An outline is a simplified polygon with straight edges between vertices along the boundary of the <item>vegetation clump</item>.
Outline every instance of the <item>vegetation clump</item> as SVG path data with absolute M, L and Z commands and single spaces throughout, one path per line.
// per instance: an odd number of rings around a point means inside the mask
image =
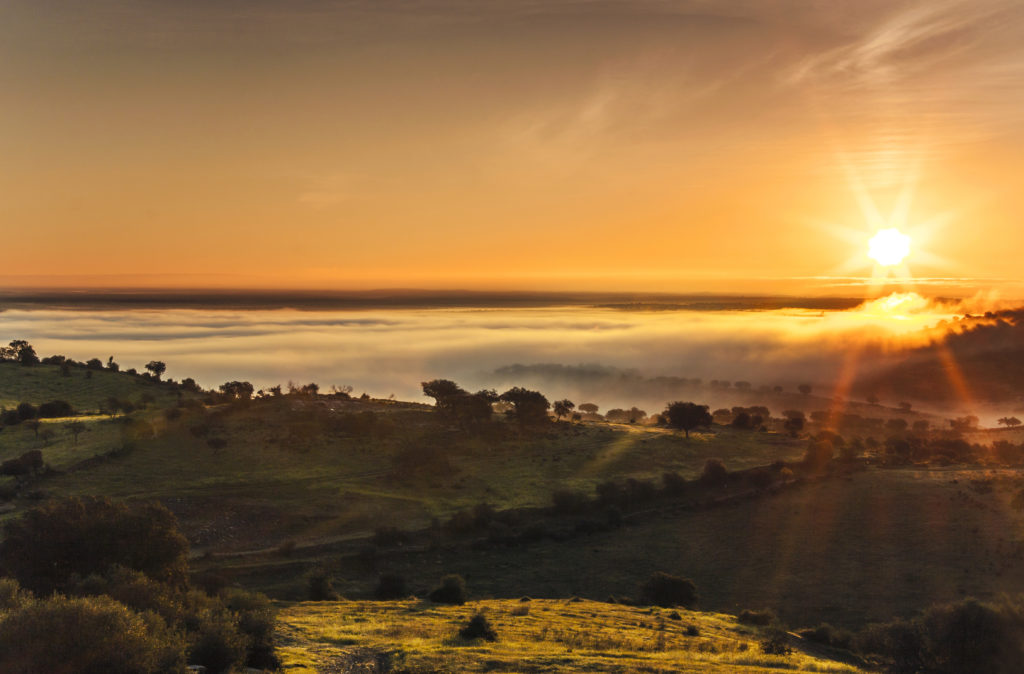
M 646 605 L 654 605 L 666 608 L 677 606 L 692 606 L 696 600 L 696 587 L 691 580 L 661 572 L 655 572 L 640 588 L 640 602 Z
M 443 577 L 441 581 L 441 585 L 431 591 L 428 597 L 432 602 L 444 604 L 452 604 L 457 605 L 465 603 L 467 596 L 465 582 L 461 575 L 451 574 Z
M 471 640 L 482 639 L 488 641 L 496 641 L 497 636 L 495 631 L 486 617 L 482 612 L 477 612 L 471 618 L 467 624 L 462 628 L 458 632 L 459 637 L 465 640 Z

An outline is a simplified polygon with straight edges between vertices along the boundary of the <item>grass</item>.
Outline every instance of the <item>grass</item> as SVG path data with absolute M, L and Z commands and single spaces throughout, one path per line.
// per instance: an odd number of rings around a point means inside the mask
M 13 408 L 23 401 L 36 405 L 53 400 L 66 400 L 78 413 L 97 413 L 110 396 L 139 403 L 144 395 L 152 396 L 155 406 L 169 406 L 177 402 L 176 387 L 142 377 L 108 370 L 89 370 L 79 367 L 70 367 L 70 376 L 65 377 L 60 374 L 60 366 L 38 364 L 28 368 L 12 362 L 0 362 L 0 407 Z
M 356 665 L 382 659 L 396 668 L 409 671 L 598 672 L 642 671 L 647 672 L 763 672 L 778 671 L 851 673 L 863 671 L 849 664 L 815 657 L 798 650 L 788 656 L 765 655 L 760 648 L 762 630 L 739 624 L 733 616 L 682 610 L 640 608 L 582 600 L 533 600 L 525 604 L 517 600 L 484 600 L 461 606 L 439 606 L 415 600 L 387 602 L 359 602 L 349 601 L 296 604 L 284 607 L 279 616 L 277 639 L 285 671 L 311 674 Z M 483 611 L 497 633 L 497 642 L 463 641 L 454 635 L 476 611 Z M 697 636 L 686 635 L 689 627 L 697 627 Z
M 160 431 L 154 440 L 136 443 L 136 450 L 121 459 L 46 480 L 46 487 L 52 494 L 103 494 L 117 498 L 157 497 L 170 503 L 189 528 L 190 512 L 201 512 L 204 519 L 214 501 L 223 512 L 238 512 L 241 519 L 259 514 L 262 524 L 247 541 L 243 536 L 217 542 L 215 535 L 204 540 L 204 545 L 220 543 L 220 551 L 273 546 L 290 537 L 301 540 L 370 532 L 378 526 L 426 527 L 434 517 L 442 518 L 485 501 L 498 508 L 550 505 L 554 490 L 571 489 L 593 495 L 598 482 L 631 478 L 660 480 L 661 473 L 674 470 L 688 477 L 698 476 L 708 456 L 721 456 L 732 469 L 800 455 L 802 443 L 783 436 L 723 429 L 718 433 L 694 434 L 688 441 L 679 434 L 642 427 L 556 424 L 541 433 L 521 436 L 501 427 L 497 439 L 459 436 L 445 445 L 455 471 L 436 477 L 403 478 L 392 471 L 392 457 L 406 447 L 449 434 L 423 406 L 379 403 L 346 403 L 344 409 L 374 412 L 383 431 L 370 435 L 328 433 L 321 421 L 309 421 L 309 411 L 289 400 L 263 402 L 229 414 L 192 409 L 176 422 L 165 422 L 159 412 L 142 413 Z M 76 446 L 60 425 L 56 437 L 46 448 L 29 430 L 15 427 L 0 435 L 0 458 L 10 458 L 29 448 L 43 448 L 44 459 L 59 469 L 119 445 L 120 424 L 94 418 Z M 189 429 L 204 424 L 218 428 L 212 433 L 228 440 L 227 448 L 215 451 Z

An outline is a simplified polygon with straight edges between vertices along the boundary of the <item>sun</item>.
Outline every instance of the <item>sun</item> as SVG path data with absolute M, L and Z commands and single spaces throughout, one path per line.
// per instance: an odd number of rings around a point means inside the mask
M 906 258 L 910 251 L 910 237 L 895 228 L 879 230 L 869 241 L 868 256 L 874 260 L 880 265 L 885 267 L 898 265 Z

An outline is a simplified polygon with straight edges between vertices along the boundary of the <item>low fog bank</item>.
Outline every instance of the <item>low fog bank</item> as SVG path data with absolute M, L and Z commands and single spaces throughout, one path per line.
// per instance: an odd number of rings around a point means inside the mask
M 784 396 L 797 395 L 798 384 L 811 385 L 814 398 L 878 396 L 887 404 L 908 401 L 942 409 L 970 409 L 985 402 L 1019 407 L 1024 385 L 1024 311 L 1017 309 L 970 314 L 965 304 L 950 305 L 906 294 L 866 303 L 854 310 L 783 309 L 702 311 L 671 309 L 652 311 L 605 307 L 466 308 L 329 311 L 214 309 L 149 309 L 119 310 L 13 309 L 0 313 L 0 326 L 7 339 L 29 339 L 41 355 L 61 354 L 79 360 L 114 357 L 123 367 L 140 368 L 151 359 L 165 360 L 170 378 L 192 377 L 207 388 L 232 380 L 250 380 L 257 388 L 289 383 L 348 386 L 375 396 L 424 401 L 419 382 L 444 377 L 475 389 L 522 385 L 541 390 L 550 397 L 597 403 L 603 408 L 637 406 L 654 413 L 672 399 L 693 398 L 714 406 L 751 405 L 781 385 Z

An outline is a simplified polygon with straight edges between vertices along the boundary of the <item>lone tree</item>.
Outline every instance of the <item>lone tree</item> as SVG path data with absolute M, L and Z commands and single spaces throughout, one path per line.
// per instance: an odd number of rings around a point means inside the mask
M 451 413 L 456 403 L 456 399 L 462 396 L 468 395 L 466 391 L 453 381 L 444 379 L 437 379 L 421 383 L 424 395 L 435 399 L 435 406 L 439 412 L 446 413 Z
M 575 404 L 571 401 L 567 399 L 563 399 L 555 402 L 553 406 L 553 410 L 556 416 L 556 419 L 560 420 L 564 416 L 569 416 L 572 411 L 575 407 Z
M 998 418 L 998 423 L 1005 426 L 1009 428 L 1015 427 L 1021 424 L 1021 420 L 1015 417 L 1004 417 L 999 419 Z
M 792 437 L 796 437 L 804 429 L 805 423 L 805 417 L 803 412 L 796 410 L 787 410 L 782 413 L 786 418 L 784 424 L 784 428 Z
M 74 443 L 77 444 L 79 436 L 82 432 L 86 430 L 86 425 L 80 421 L 73 421 L 65 424 L 65 427 L 69 433 L 73 434 Z
M 813 389 L 811 385 L 807 384 L 801 384 L 797 387 L 799 392 L 804 395 L 810 395 Z
M 218 387 L 223 395 L 236 400 L 250 400 L 254 391 L 253 385 L 247 381 L 230 381 L 223 384 Z
M 154 360 L 146 364 L 145 367 L 159 382 L 161 376 L 166 370 L 166 364 L 163 362 Z
M 547 411 L 551 406 L 546 397 L 538 391 L 529 390 L 521 387 L 515 387 L 505 392 L 498 399 L 513 404 L 512 416 L 521 424 L 539 424 L 548 420 Z
M 683 430 L 687 439 L 689 435 L 689 431 L 701 427 L 709 427 L 713 421 L 708 405 L 701 405 L 691 402 L 676 401 L 668 404 L 663 415 L 670 427 Z
M 578 406 L 578 410 L 583 413 L 594 414 L 598 413 L 599 408 L 597 404 L 591 403 L 583 403 Z
M 38 364 L 39 360 L 33 347 L 26 340 L 12 340 L 7 347 L 0 347 L 0 360 L 19 362 L 20 364 L 28 366 Z

